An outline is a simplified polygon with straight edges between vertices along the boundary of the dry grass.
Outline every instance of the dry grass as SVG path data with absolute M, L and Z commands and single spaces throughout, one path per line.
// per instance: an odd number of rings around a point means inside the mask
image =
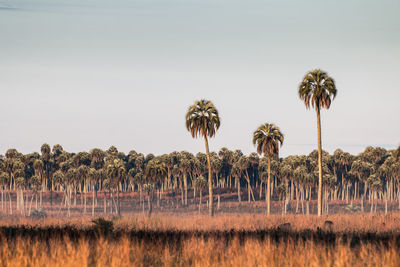
M 18 239 L 11 246 L 3 245 L 0 249 L 0 266 L 90 266 L 400 266 L 400 254 L 394 247 L 384 248 L 378 248 L 373 245 L 365 245 L 355 250 L 346 245 L 338 244 L 329 248 L 310 242 L 301 245 L 291 242 L 285 243 L 278 246 L 268 240 L 263 242 L 252 240 L 247 240 L 242 243 L 235 239 L 227 245 L 217 240 L 201 240 L 193 238 L 184 242 L 181 249 L 155 244 L 146 244 L 124 238 L 117 242 L 112 242 L 102 239 L 98 240 L 94 246 L 87 240 L 81 240 L 77 243 L 69 240 L 55 240 L 49 243 Z
M 261 214 L 232 213 L 226 214 L 218 214 L 212 218 L 206 215 L 190 214 L 186 213 L 174 214 L 173 213 L 167 214 L 164 213 L 150 217 L 140 214 L 131 214 L 120 218 L 114 217 L 106 217 L 113 220 L 116 229 L 157 230 L 157 231 L 168 230 L 200 230 L 204 231 L 223 230 L 261 230 L 274 228 L 284 223 L 290 223 L 293 230 L 302 230 L 306 229 L 315 230 L 323 225 L 324 221 L 329 220 L 334 223 L 333 228 L 335 232 L 351 231 L 372 232 L 400 232 L 400 214 L 396 213 L 392 213 L 387 215 L 379 214 L 339 214 L 319 217 L 315 215 L 288 215 L 284 216 L 278 215 L 272 215 L 268 217 Z M 0 218 L 0 226 L 13 226 L 24 225 L 41 227 L 54 226 L 70 225 L 83 228 L 92 226 L 91 217 L 79 218 L 53 218 L 36 220 L 22 217 L 16 217 L 14 218 Z
M 333 242 L 317 242 L 311 239 L 304 241 L 289 238 L 278 243 L 271 236 L 261 240 L 250 236 L 240 240 L 237 236 L 230 240 L 222 238 L 198 236 L 190 236 L 178 242 L 174 239 L 163 242 L 159 240 L 134 238 L 128 233 L 117 238 L 97 237 L 81 235 L 73 240 L 67 236 L 59 235 L 45 239 L 29 236 L 16 236 L 6 239 L 0 230 L 0 266 L 167 266 L 400 266 L 399 244 L 394 240 L 390 240 L 384 244 L 379 242 L 361 243 L 355 246 L 349 244 L 350 240 L 344 241 L 339 237 Z M 257 230 L 274 229 L 282 223 L 291 223 L 293 230 L 298 231 L 307 229 L 314 230 L 326 220 L 334 221 L 333 232 L 363 232 L 400 234 L 400 214 L 380 215 L 334 215 L 326 217 L 295 215 L 281 216 L 277 215 L 271 216 L 247 214 L 219 214 L 213 218 L 194 214 L 162 214 L 150 218 L 133 214 L 127 217 L 113 219 L 116 231 L 121 230 L 167 231 L 172 230 L 192 231 Z M 0 219 L 0 227 L 25 226 L 38 228 L 71 226 L 81 229 L 90 229 L 92 225 L 90 218 L 76 219 L 59 219 L 34 220 L 22 218 Z

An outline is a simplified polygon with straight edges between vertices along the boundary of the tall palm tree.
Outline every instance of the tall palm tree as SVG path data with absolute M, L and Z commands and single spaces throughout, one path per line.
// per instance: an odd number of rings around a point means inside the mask
M 186 116 L 186 128 L 191 134 L 193 138 L 197 138 L 197 136 L 203 136 L 205 142 L 208 170 L 209 199 L 209 211 L 210 217 L 214 215 L 212 184 L 212 175 L 209 150 L 208 139 L 207 137 L 213 137 L 216 133 L 220 126 L 220 120 L 218 112 L 214 105 L 211 101 L 202 99 L 204 100 L 197 101 L 192 105 L 188 109 Z
M 268 168 L 267 191 L 266 196 L 267 208 L 267 215 L 271 214 L 270 213 L 271 181 L 271 157 L 279 155 L 279 146 L 283 145 L 284 138 L 283 134 L 277 126 L 271 123 L 266 123 L 259 126 L 253 135 L 253 143 L 256 147 L 257 151 L 260 155 L 264 154 L 268 160 Z
M 298 91 L 299 97 L 304 102 L 307 109 L 310 108 L 310 103 L 313 108 L 315 108 L 317 115 L 318 145 L 318 167 L 319 171 L 318 194 L 318 216 L 322 216 L 322 176 L 323 178 L 322 169 L 322 152 L 321 129 L 321 125 L 320 110 L 323 108 L 329 109 L 332 101 L 336 97 L 337 91 L 334 80 L 325 72 L 321 70 L 317 69 L 309 72 L 305 75 L 301 83 L 300 83 Z

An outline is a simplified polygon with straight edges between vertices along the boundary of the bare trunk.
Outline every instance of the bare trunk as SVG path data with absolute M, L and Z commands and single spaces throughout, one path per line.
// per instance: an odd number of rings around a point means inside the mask
M 95 209 L 95 189 L 94 191 L 95 187 L 93 184 L 92 189 L 93 187 L 92 198 L 92 217 L 94 217 Z
M 103 209 L 104 207 L 104 212 L 106 215 L 107 211 L 107 202 L 106 204 L 107 200 L 106 192 L 103 187 L 104 202 L 103 206 L 104 205 Z
M 206 151 L 208 167 L 208 175 L 209 193 L 209 214 L 210 216 L 214 216 L 213 197 L 213 191 L 212 178 L 211 167 L 210 158 L 209 147 L 208 142 L 206 134 L 204 137 L 205 141 Z
M 318 191 L 318 216 L 321 216 L 322 214 L 322 167 L 322 148 L 321 127 L 320 110 L 318 106 L 317 107 L 316 109 L 317 113 L 317 119 L 318 139 L 318 164 L 319 172 Z
M 9 200 L 10 213 L 12 216 L 13 212 L 12 205 L 12 201 L 11 197 L 10 192 L 8 192 Z
M 240 204 L 241 201 L 241 193 L 240 182 L 240 178 L 238 177 L 236 178 L 237 182 L 237 186 L 238 194 L 238 200 Z
M 270 215 L 271 197 L 271 158 L 272 157 L 268 156 L 268 171 L 267 188 L 266 200 L 267 204 L 267 215 Z
M 199 213 L 201 213 L 201 209 L 202 199 L 202 191 L 200 188 L 199 193 Z
M 188 192 L 187 176 L 187 175 L 186 171 L 183 175 L 184 191 L 184 205 L 187 206 L 188 204 L 187 200 Z
M 120 201 L 119 196 L 120 188 L 118 183 L 117 188 L 117 215 L 120 216 Z
M 87 201 L 87 197 L 86 194 L 87 190 L 86 179 L 84 179 L 84 191 L 83 189 L 84 195 L 84 214 L 86 214 Z
M 148 197 L 148 217 L 150 217 L 152 212 L 152 202 L 153 190 L 151 190 L 150 192 L 149 190 Z

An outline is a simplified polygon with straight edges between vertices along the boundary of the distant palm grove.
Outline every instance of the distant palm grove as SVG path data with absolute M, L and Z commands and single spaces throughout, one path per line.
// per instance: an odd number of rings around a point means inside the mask
M 44 191 L 51 195 L 54 191 L 63 192 L 62 203 L 51 203 L 64 206 L 63 210 L 68 216 L 70 208 L 78 205 L 82 208 L 81 212 L 94 215 L 95 211 L 103 213 L 120 213 L 118 199 L 120 192 L 140 192 L 139 199 L 131 200 L 138 202 L 148 213 L 154 200 L 159 205 L 175 207 L 188 205 L 188 194 L 198 203 L 207 186 L 208 167 L 206 155 L 200 152 L 195 155 L 185 151 L 155 156 L 151 154 L 145 155 L 131 150 L 127 155 L 112 147 L 107 150 L 93 149 L 89 152 L 68 153 L 59 145 L 54 145 L 52 149 L 45 143 L 41 148 L 41 153 L 22 154 L 14 149 L 9 149 L 0 159 L 1 206 L 3 213 L 29 215 L 31 209 L 41 209 L 41 197 Z M 339 200 L 354 204 L 354 209 L 358 208 L 362 213 L 368 203 L 369 208 L 368 212 L 374 212 L 378 202 L 383 205 L 397 201 L 400 211 L 400 149 L 389 151 L 379 147 L 367 147 L 365 151 L 356 156 L 338 149 L 331 155 L 324 151 L 322 159 L 323 171 L 323 213 L 329 214 L 329 203 Z M 235 197 L 230 200 L 239 202 L 265 200 L 268 177 L 268 157 L 260 157 L 256 152 L 246 156 L 239 150 L 231 150 L 223 148 L 219 151 L 210 153 L 212 183 L 216 200 L 221 192 L 235 192 Z M 318 181 L 318 151 L 316 150 L 307 155 L 297 155 L 279 159 L 275 157 L 271 159 L 270 169 L 271 173 L 270 186 L 272 200 L 281 202 L 282 212 L 310 214 L 310 200 L 316 197 Z M 17 203 L 15 211 L 10 204 L 10 199 Z M 170 198 L 166 198 L 172 195 L 180 202 L 174 203 Z M 96 201 L 100 194 L 104 202 Z
M 345 203 L 348 212 L 370 212 L 377 212 L 378 202 L 387 213 L 396 202 L 400 211 L 400 148 L 391 151 L 380 147 L 367 147 L 361 154 L 353 155 L 338 149 L 331 155 L 322 149 L 320 112 L 322 108 L 328 109 L 336 95 L 336 88 L 333 79 L 321 70 L 314 70 L 306 74 L 298 89 L 299 97 L 309 109 L 311 105 L 317 114 L 318 148 L 307 155 L 294 155 L 283 158 L 279 158 L 279 150 L 284 142 L 284 134 L 276 124 L 262 122 L 251 137 L 256 151 L 246 156 L 239 150 L 230 150 L 222 147 L 218 152 L 210 152 L 208 140 L 216 134 L 221 124 L 218 111 L 210 100 L 197 101 L 189 107 L 185 118 L 186 128 L 193 138 L 199 137 L 204 138 L 205 152 L 194 154 L 184 151 L 156 156 L 152 154 L 145 155 L 133 150 L 126 154 L 120 152 L 113 146 L 106 150 L 95 148 L 88 152 L 71 153 L 64 150 L 61 145 L 42 145 L 39 153 L 23 154 L 14 149 L 7 150 L 4 156 L 0 154 L 0 171 L 1 211 L 5 214 L 20 214 L 28 217 L 33 210 L 40 211 L 44 209 L 43 200 L 45 194 L 50 202 L 48 209 L 59 214 L 64 213 L 71 217 L 71 208 L 83 214 L 110 213 L 121 214 L 121 200 L 134 203 L 150 215 L 154 205 L 171 209 L 197 204 L 200 213 L 202 205 L 207 205 L 211 216 L 220 208 L 221 194 L 225 195 L 225 201 L 245 202 L 265 201 L 265 212 L 268 216 L 271 212 L 271 202 L 279 204 L 279 213 L 329 214 L 330 203 Z M 317 205 L 312 203 L 313 198 L 317 200 Z M 208 194 L 208 199 L 203 199 L 204 194 Z

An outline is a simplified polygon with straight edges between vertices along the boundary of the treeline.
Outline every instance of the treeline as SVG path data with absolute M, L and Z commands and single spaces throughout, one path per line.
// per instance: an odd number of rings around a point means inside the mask
M 145 197 L 147 201 L 146 210 L 151 214 L 153 200 L 157 199 L 158 204 L 173 206 L 173 202 L 162 202 L 166 193 L 178 197 L 182 205 L 188 205 L 188 192 L 198 196 L 199 201 L 208 184 L 207 156 L 203 153 L 194 154 L 184 151 L 156 156 L 152 154 L 145 155 L 132 150 L 127 154 L 120 152 L 113 146 L 106 151 L 96 148 L 88 152 L 71 153 L 64 150 L 61 145 L 55 145 L 51 148 L 47 143 L 41 146 L 41 153 L 22 154 L 15 149 L 9 149 L 5 154 L 0 156 L 0 179 L 2 211 L 10 214 L 14 213 L 10 192 L 16 192 L 16 208 L 19 214 L 29 215 L 33 207 L 42 210 L 42 192 L 50 192 L 50 205 L 53 205 L 53 191 L 63 192 L 62 204 L 66 207 L 67 216 L 70 216 L 70 208 L 77 204 L 77 194 L 83 206 L 83 213 L 91 212 L 94 217 L 96 207 L 102 207 L 104 213 L 113 212 L 120 214 L 120 192 L 139 192 L 140 203 L 145 208 Z M 353 155 L 338 149 L 331 155 L 324 151 L 322 159 L 323 171 L 323 212 L 329 214 L 329 203 L 334 200 L 341 200 L 352 204 L 356 199 L 359 206 L 350 205 L 364 213 L 367 200 L 370 205 L 370 212 L 376 211 L 378 201 L 384 201 L 387 213 L 387 203 L 396 200 L 400 208 L 400 169 L 399 150 L 388 150 L 378 147 L 367 147 L 363 153 Z M 245 155 L 239 150 L 231 150 L 223 148 L 217 152 L 210 152 L 210 160 L 213 189 L 219 202 L 221 191 L 237 192 L 237 201 L 254 201 L 266 198 L 268 169 L 267 157 L 261 157 L 256 153 Z M 316 150 L 307 155 L 297 155 L 284 158 L 271 158 L 271 197 L 282 202 L 282 212 L 310 214 L 310 200 L 316 198 L 318 179 L 318 151 Z M 97 196 L 101 192 L 105 203 L 97 203 Z M 29 200 L 25 195 L 27 191 L 31 192 Z M 86 199 L 91 194 L 91 203 Z M 246 194 L 240 194 L 245 187 Z

